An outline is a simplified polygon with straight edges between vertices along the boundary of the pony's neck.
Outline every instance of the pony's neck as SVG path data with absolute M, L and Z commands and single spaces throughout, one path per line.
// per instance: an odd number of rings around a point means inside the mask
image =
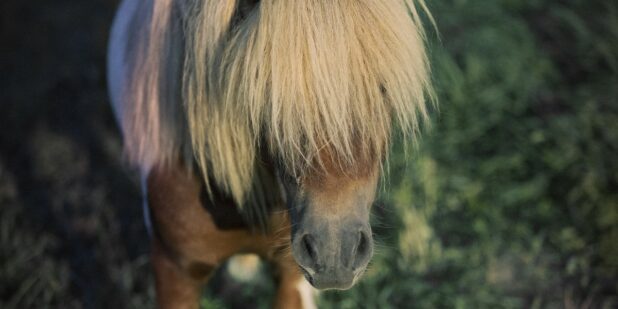
M 249 193 L 246 203 L 242 205 L 238 205 L 234 200 L 230 194 L 223 191 L 217 186 L 210 186 L 210 194 L 205 183 L 216 183 L 216 181 L 211 175 L 207 182 L 203 179 L 197 163 L 193 161 L 193 172 L 195 176 L 202 180 L 202 203 L 205 208 L 212 215 L 215 222 L 220 229 L 230 229 L 247 228 L 254 231 L 263 232 L 268 232 L 271 228 L 271 216 L 274 212 L 279 213 L 284 212 L 286 209 L 284 193 L 278 180 L 275 165 L 267 150 L 259 150 L 260 155 L 256 162 L 255 167 L 253 185 Z

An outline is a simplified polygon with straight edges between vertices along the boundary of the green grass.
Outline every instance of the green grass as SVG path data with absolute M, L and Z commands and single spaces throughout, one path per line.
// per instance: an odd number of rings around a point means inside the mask
M 469 1 L 435 1 L 431 7 L 441 34 L 441 42 L 432 43 L 434 76 L 439 98 L 439 108 L 417 149 L 408 150 L 413 159 L 406 161 L 400 151 L 392 157 L 389 188 L 382 199 L 390 210 L 382 220 L 392 224 L 386 247 L 378 255 L 365 280 L 349 293 L 324 293 L 321 304 L 326 308 L 397 308 L 406 307 L 431 308 L 438 307 L 477 308 L 616 307 L 618 300 L 618 110 L 618 4 L 583 1 Z

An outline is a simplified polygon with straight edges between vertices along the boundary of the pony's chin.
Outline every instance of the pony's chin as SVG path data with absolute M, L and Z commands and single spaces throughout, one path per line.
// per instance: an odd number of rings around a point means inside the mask
M 357 277 L 353 276 L 351 278 L 347 276 L 332 276 L 332 274 L 328 274 L 313 276 L 309 274 L 303 270 L 305 278 L 312 286 L 318 290 L 347 290 L 351 288 L 355 285 Z

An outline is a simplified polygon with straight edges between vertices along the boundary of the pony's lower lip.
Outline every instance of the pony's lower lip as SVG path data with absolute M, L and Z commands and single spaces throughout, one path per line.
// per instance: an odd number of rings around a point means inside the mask
M 308 282 L 313 286 L 314 286 L 314 282 L 313 277 L 312 277 L 307 274 L 305 274 L 305 277 Z
M 299 266 L 303 273 L 309 276 L 313 276 L 315 273 L 315 271 L 311 269 L 306 268 L 300 265 Z
M 304 267 L 300 266 L 301 271 L 308 282 L 312 284 L 313 286 L 313 278 L 312 276 Z
M 300 267 L 301 271 L 308 282 L 315 288 L 319 290 L 346 290 L 353 286 L 356 283 L 359 276 L 358 273 L 354 275 L 352 281 L 347 283 L 342 284 L 340 283 L 333 285 L 329 283 L 321 282 L 324 278 L 320 279 L 320 275 L 319 274 L 317 279 L 321 280 L 316 281 L 316 278 L 309 273 L 309 272 L 302 267 Z

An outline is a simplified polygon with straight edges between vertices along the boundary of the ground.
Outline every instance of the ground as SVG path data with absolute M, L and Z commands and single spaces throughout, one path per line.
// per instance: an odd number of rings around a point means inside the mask
M 618 105 L 618 6 L 609 2 L 593 1 L 442 0 L 429 2 L 441 36 L 428 31 L 439 108 L 434 109 L 431 122 L 418 142 L 409 144 L 408 156 L 403 156 L 402 146 L 395 147 L 381 198 L 375 207 L 374 224 L 379 249 L 364 280 L 352 291 L 322 293 L 320 306 L 338 308 L 467 307 L 587 307 L 616 308 L 618 290 L 618 195 Z M 153 278 L 148 258 L 149 242 L 142 220 L 137 174 L 122 159 L 121 140 L 108 103 L 105 78 L 105 50 L 116 0 L 6 0 L 0 3 L 0 252 L 0 308 L 154 308 Z M 273 285 L 266 276 L 250 285 L 233 285 L 231 289 L 252 298 L 259 294 L 264 305 Z M 221 288 L 212 285 L 203 301 L 204 307 L 220 306 Z

